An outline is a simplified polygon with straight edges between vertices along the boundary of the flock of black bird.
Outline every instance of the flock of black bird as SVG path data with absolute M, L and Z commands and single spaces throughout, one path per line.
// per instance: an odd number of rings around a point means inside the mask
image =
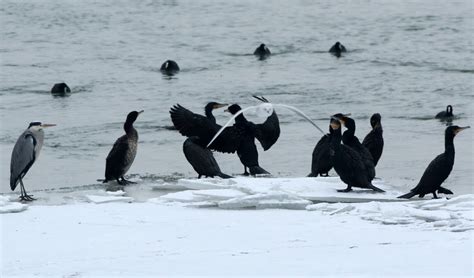
M 178 104 L 174 105 L 169 111 L 172 122 L 177 131 L 187 138 L 183 144 L 183 151 L 186 158 L 198 174 L 198 178 L 211 177 L 232 178 L 232 176 L 223 173 L 213 155 L 212 151 L 227 153 L 236 153 L 244 167 L 244 175 L 267 175 L 271 174 L 259 165 L 255 138 L 259 141 L 265 151 L 271 148 L 280 137 L 280 126 L 278 116 L 274 109 L 263 123 L 257 124 L 247 120 L 238 104 L 229 105 L 210 101 L 204 108 L 205 115 L 196 114 Z M 370 117 L 371 129 L 362 142 L 355 136 L 356 124 L 349 114 L 338 113 L 329 117 L 329 133 L 325 134 L 317 143 L 312 154 L 311 172 L 308 177 L 327 176 L 332 167 L 347 187 L 337 192 L 349 192 L 354 187 L 371 189 L 377 192 L 385 192 L 372 184 L 375 174 L 375 168 L 382 154 L 384 145 L 381 115 L 377 112 Z M 43 129 L 55 125 L 32 122 L 17 140 L 12 153 L 10 172 L 10 186 L 13 191 L 20 182 L 22 202 L 36 200 L 26 192 L 22 180 L 39 155 L 43 142 L 44 134 Z M 430 193 L 437 199 L 437 193 L 454 194 L 450 190 L 440 186 L 449 175 L 453 167 L 455 154 L 453 139 L 461 131 L 470 127 L 448 126 L 445 131 L 445 151 L 439 155 L 428 165 L 417 186 L 408 193 L 398 198 L 410 198 L 416 195 L 423 196 Z M 106 159 L 105 182 L 115 181 L 120 185 L 131 183 L 123 177 L 131 166 L 137 153 L 138 133 L 133 124 L 143 111 L 129 112 L 124 125 L 125 134 L 116 140 Z M 226 111 L 235 116 L 234 125 L 224 127 L 217 123 L 212 110 L 228 106 Z M 159 68 L 164 74 L 171 75 L 176 74 L 180 69 L 176 61 L 168 60 Z M 65 83 L 58 83 L 50 90 L 53 95 L 60 96 L 72 92 Z M 272 52 L 262 43 L 253 54 L 262 59 L 268 57 Z M 452 106 L 448 105 L 445 111 L 438 113 L 436 119 L 453 119 Z M 328 51 L 338 57 L 347 49 L 338 42 Z M 262 96 L 253 96 L 263 103 L 269 104 L 268 100 Z

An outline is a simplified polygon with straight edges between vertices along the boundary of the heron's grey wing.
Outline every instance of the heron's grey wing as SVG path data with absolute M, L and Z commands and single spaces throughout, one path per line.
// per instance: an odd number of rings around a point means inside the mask
M 16 143 L 13 150 L 11 159 L 10 172 L 10 184 L 11 190 L 15 190 L 19 180 L 21 178 L 27 173 L 29 169 L 35 161 L 35 147 L 37 142 L 33 135 L 29 132 L 25 131 L 19 138 Z
M 273 144 L 275 144 L 278 139 L 280 134 L 280 130 L 279 119 L 275 111 L 268 117 L 264 123 L 260 124 L 256 124 L 256 137 L 259 141 L 265 151 L 269 149 Z

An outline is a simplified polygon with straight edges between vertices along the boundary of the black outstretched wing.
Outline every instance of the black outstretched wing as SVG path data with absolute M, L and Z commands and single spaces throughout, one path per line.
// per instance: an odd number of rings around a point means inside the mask
M 29 131 L 25 131 L 18 139 L 15 145 L 12 153 L 10 169 L 10 184 L 11 190 L 15 190 L 20 178 L 22 178 L 28 171 L 36 159 L 35 154 L 36 139 L 34 137 Z
M 259 141 L 265 151 L 269 149 L 273 144 L 275 144 L 278 139 L 280 134 L 280 130 L 279 119 L 274 109 L 273 113 L 268 117 L 264 123 L 255 125 L 255 136 Z M 261 96 L 254 96 L 253 97 L 265 103 L 270 103 L 265 97 Z
M 220 130 L 221 126 L 213 122 L 206 117 L 192 112 L 178 104 L 170 109 L 171 120 L 178 131 L 184 136 L 190 137 L 195 136 L 199 137 L 201 142 L 210 142 L 216 133 Z M 241 129 L 234 126 L 225 128 L 223 132 L 216 139 L 209 148 L 220 152 L 233 153 L 238 149 L 242 136 Z
M 178 104 L 175 104 L 170 110 L 170 114 L 173 124 L 178 131 L 184 136 L 190 137 L 193 136 L 197 136 L 203 141 L 209 142 L 215 134 L 216 134 L 220 127 L 204 116 L 194 113 Z
M 273 144 L 275 144 L 278 139 L 280 134 L 280 130 L 279 119 L 275 111 L 268 117 L 264 123 L 260 124 L 256 124 L 255 135 L 257 139 L 258 139 L 262 146 L 265 151 L 269 149 Z

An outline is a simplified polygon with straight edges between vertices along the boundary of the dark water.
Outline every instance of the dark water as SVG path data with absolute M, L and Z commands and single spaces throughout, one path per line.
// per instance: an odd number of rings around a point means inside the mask
M 16 139 L 30 121 L 38 120 L 59 125 L 46 131 L 45 144 L 40 157 L 24 180 L 29 189 L 72 187 L 94 184 L 96 179 L 103 177 L 106 156 L 116 138 L 123 134 L 122 125 L 128 111 L 144 109 L 145 113 L 137 120 L 136 127 L 140 134 L 139 153 L 129 173 L 147 177 L 195 177 L 181 150 L 184 137 L 165 128 L 171 124 L 168 112 L 171 105 L 179 103 L 195 112 L 201 112 L 208 101 L 214 100 L 247 106 L 256 104 L 251 94 L 265 95 L 270 101 L 296 106 L 327 129 L 327 116 L 339 112 L 351 112 L 358 124 L 357 135 L 362 139 L 369 130 L 368 118 L 376 111 L 382 114 L 386 146 L 376 174 L 392 185 L 407 188 L 414 185 L 431 159 L 443 151 L 445 123 L 434 119 L 435 114 L 451 103 L 456 117 L 453 124 L 473 126 L 473 22 L 471 1 L 425 1 L 401 3 L 394 1 L 283 1 L 279 2 L 255 1 L 2 1 L 0 12 L 1 55 L 0 110 L 1 192 L 8 192 L 10 154 Z M 281 139 L 267 152 L 260 151 L 260 165 L 277 176 L 296 177 L 309 174 L 312 148 L 322 135 L 315 129 L 290 111 L 278 110 L 282 124 Z M 456 138 L 456 164 L 445 186 L 458 193 L 473 192 L 473 130 L 467 130 Z M 243 168 L 235 155 L 215 154 L 225 173 L 242 173 Z M 171 78 L 162 77 L 158 69 L 166 59 L 176 59 L 183 71 Z M 74 92 L 68 97 L 54 97 L 49 94 L 52 84 L 66 81 Z M 271 58 L 261 61 L 250 55 L 262 41 L 275 53 Z M 338 59 L 326 52 L 337 39 L 350 51 Z M 228 117 L 221 109 L 215 113 L 219 122 L 224 123 Z

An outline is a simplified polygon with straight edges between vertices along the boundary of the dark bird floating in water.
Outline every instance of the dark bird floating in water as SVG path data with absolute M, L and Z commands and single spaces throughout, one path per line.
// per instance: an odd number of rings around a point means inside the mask
M 338 41 L 330 48 L 329 52 L 336 56 L 336 57 L 340 57 L 342 52 L 347 52 L 346 48 Z
M 112 180 L 116 180 L 118 184 L 125 185 L 132 182 L 126 180 L 124 176 L 131 166 L 135 158 L 137 152 L 138 138 L 138 132 L 133 126 L 134 123 L 139 115 L 145 111 L 142 110 L 138 112 L 134 110 L 127 115 L 127 118 L 124 124 L 124 129 L 126 134 L 118 138 L 114 144 L 106 159 L 105 183 Z
M 331 127 L 333 131 L 331 139 L 330 153 L 331 161 L 336 172 L 342 181 L 347 184 L 347 188 L 343 190 L 338 190 L 338 192 L 348 192 L 352 190 L 352 187 L 368 188 L 378 192 L 385 192 L 371 184 L 373 177 L 371 169 L 368 169 L 367 166 L 359 152 L 348 146 L 341 144 L 342 137 L 340 117 L 335 116 L 331 122 Z
M 259 47 L 256 48 L 253 54 L 261 59 L 264 59 L 271 55 L 271 54 L 270 50 L 266 47 L 266 45 L 262 43 Z
M 441 119 L 441 120 L 445 119 L 449 119 L 453 117 L 453 107 L 450 105 L 449 104 L 446 108 L 446 111 L 442 111 L 438 113 L 435 117 L 437 119 Z
M 264 123 L 260 124 L 255 124 L 247 121 L 243 115 L 238 119 L 234 125 L 224 128 L 223 131 L 207 148 L 226 153 L 233 153 L 238 152 L 240 158 L 244 165 L 244 171 L 248 167 L 252 175 L 269 173 L 258 166 L 258 153 L 253 139 L 257 138 L 261 143 L 264 150 L 268 150 L 277 140 L 280 133 L 278 118 L 274 110 Z M 182 135 L 187 136 L 197 136 L 204 142 L 210 142 L 216 134 L 221 128 L 221 126 L 202 116 L 193 113 L 178 104 L 171 108 L 170 112 L 173 123 Z M 229 107 L 229 112 L 234 114 L 240 111 L 240 106 L 234 105 Z
M 57 83 L 56 85 L 55 83 L 51 90 L 51 94 L 55 96 L 64 96 L 67 94 L 71 93 L 71 91 L 67 84 L 65 83 Z
M 371 116 L 370 121 L 371 127 L 372 125 L 372 130 L 367 134 L 362 143 L 369 151 L 372 155 L 374 166 L 376 166 L 382 154 L 384 145 L 383 135 L 383 131 L 381 123 L 381 115 L 378 113 L 376 113 Z
M 21 193 L 20 198 L 23 201 L 32 201 L 36 199 L 27 194 L 22 180 L 23 178 L 34 163 L 38 158 L 43 144 L 44 136 L 43 128 L 54 126 L 54 124 L 43 124 L 39 122 L 31 122 L 28 127 L 20 136 L 16 142 L 12 152 L 10 170 L 10 187 L 13 192 L 19 182 L 20 184 Z
M 231 178 L 231 176 L 222 173 L 211 151 L 206 146 L 208 141 L 196 136 L 190 136 L 183 144 L 183 151 L 187 160 L 198 174 L 198 178 L 201 178 L 201 176 L 210 177 L 218 176 L 222 178 Z M 206 117 L 196 114 L 194 114 L 194 118 L 203 121 L 208 121 L 210 125 L 216 125 L 216 127 L 221 127 L 216 124 L 216 120 L 212 113 L 213 109 L 214 110 L 228 105 L 215 102 L 209 102 L 205 107 L 205 113 Z M 172 111 L 176 108 L 174 106 L 169 113 L 173 115 Z
M 455 157 L 455 150 L 453 141 L 455 136 L 462 130 L 469 128 L 469 126 L 464 127 L 454 126 L 448 126 L 445 131 L 445 151 L 432 160 L 424 172 L 417 186 L 408 193 L 397 198 L 406 198 L 408 199 L 416 195 L 422 198 L 427 194 L 433 194 L 433 198 L 437 199 L 436 190 L 438 193 L 453 194 L 451 190 L 441 187 L 441 184 L 447 179 L 453 168 Z
M 173 75 L 180 71 L 180 69 L 178 65 L 175 61 L 171 60 L 166 60 L 161 66 L 160 71 L 164 74 L 169 75 Z

